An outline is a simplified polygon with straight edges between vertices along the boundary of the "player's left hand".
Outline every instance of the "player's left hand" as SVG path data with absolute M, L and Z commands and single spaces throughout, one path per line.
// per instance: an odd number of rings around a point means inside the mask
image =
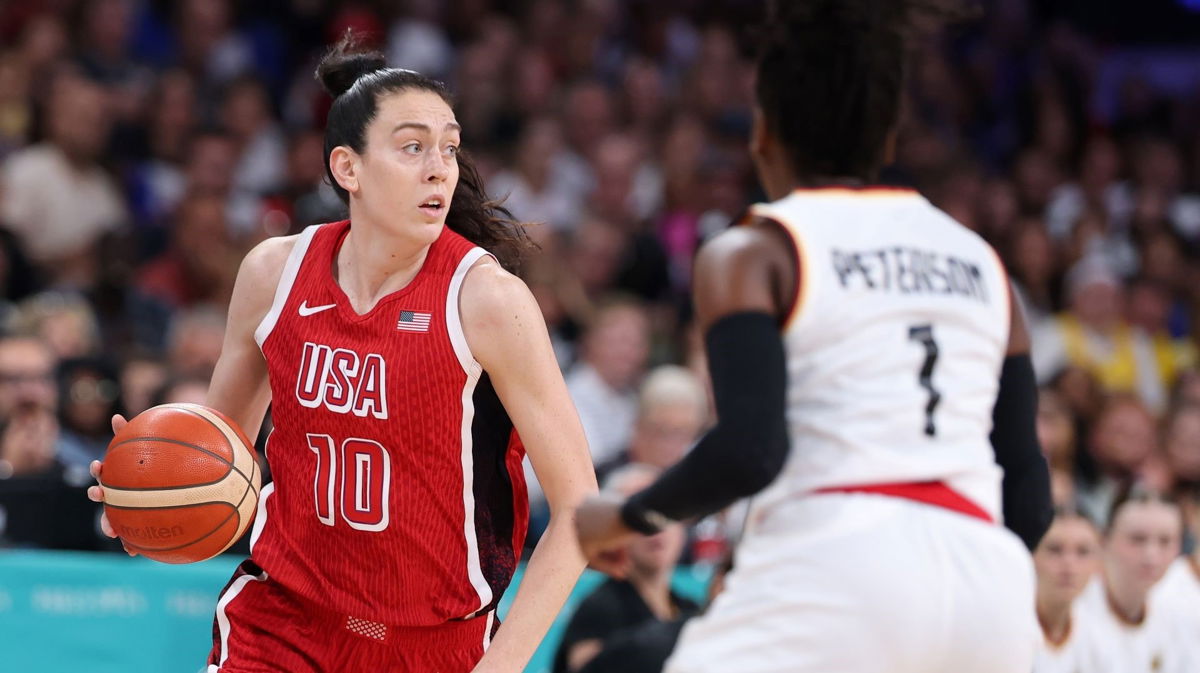
M 638 534 L 625 526 L 619 513 L 624 500 L 609 494 L 601 494 L 587 499 L 576 511 L 576 528 L 581 549 L 590 567 L 620 579 L 627 575 L 630 563 L 627 551 L 628 545 Z

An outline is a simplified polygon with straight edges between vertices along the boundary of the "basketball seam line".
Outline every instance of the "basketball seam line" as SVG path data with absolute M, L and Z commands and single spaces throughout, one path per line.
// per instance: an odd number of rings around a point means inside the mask
M 181 486 L 159 487 L 125 487 L 110 485 L 104 485 L 118 490 L 138 491 L 171 490 L 181 488 L 189 488 L 196 486 L 212 485 L 221 481 L 228 477 L 231 471 L 237 473 L 249 482 L 250 478 L 230 461 L 210 450 L 195 444 L 171 438 L 154 436 L 156 437 L 140 437 L 124 440 L 112 446 L 110 451 L 128 443 L 143 441 L 155 441 L 174 444 L 187 447 L 205 453 L 229 466 L 229 470 L 215 481 L 198 484 L 190 484 Z
M 247 476 L 230 461 L 229 462 L 231 469 L 239 473 L 247 482 L 249 488 L 253 488 L 253 474 L 258 468 L 257 453 L 252 442 L 244 434 L 232 419 L 225 419 L 222 414 L 214 409 L 209 408 L 208 410 L 217 414 L 239 440 L 243 440 L 243 444 L 249 451 L 252 458 L 251 475 Z M 224 436 L 225 432 L 206 416 L 184 406 L 180 405 L 173 407 L 200 418 Z M 234 447 L 231 446 L 231 453 L 234 453 Z M 256 498 L 259 490 L 255 490 Z

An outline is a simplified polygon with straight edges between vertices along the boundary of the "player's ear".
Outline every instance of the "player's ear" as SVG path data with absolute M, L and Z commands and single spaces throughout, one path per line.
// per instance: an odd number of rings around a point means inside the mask
M 339 145 L 330 152 L 329 159 L 330 170 L 334 178 L 341 187 L 351 194 L 357 193 L 359 187 L 358 174 L 361 164 L 359 155 L 348 147 Z

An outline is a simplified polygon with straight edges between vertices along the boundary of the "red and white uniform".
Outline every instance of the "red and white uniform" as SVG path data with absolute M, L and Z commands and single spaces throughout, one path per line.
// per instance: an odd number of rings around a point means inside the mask
M 469 351 L 459 312 L 459 293 L 469 268 L 486 252 L 447 228 L 431 246 L 421 270 L 406 287 L 381 299 L 367 314 L 357 315 L 333 276 L 337 252 L 351 227 L 348 221 L 306 228 L 287 259 L 272 306 L 254 334 L 268 363 L 274 428 L 265 450 L 274 481 L 263 490 L 251 540 L 253 568 L 235 578 L 219 602 L 213 664 L 222 665 L 238 623 L 229 617 L 243 588 L 260 580 L 345 622 L 347 630 L 378 640 L 465 619 L 479 623 L 479 654 L 493 628 L 492 612 L 516 568 L 527 525 L 527 498 L 521 466 L 524 449 L 485 372 Z

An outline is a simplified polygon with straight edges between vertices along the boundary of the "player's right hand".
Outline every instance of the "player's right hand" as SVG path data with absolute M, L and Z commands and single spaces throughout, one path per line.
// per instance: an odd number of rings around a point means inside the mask
M 103 533 L 111 538 L 118 538 L 117 534 L 109 521 L 106 513 L 101 513 L 100 524 Z M 103 489 L 100 485 L 90 486 L 87 492 L 89 499 L 96 502 L 104 502 Z M 112 424 L 114 434 L 118 433 L 128 422 L 121 414 L 113 415 Z M 103 464 L 99 460 L 90 462 L 90 474 L 99 481 Z M 130 556 L 136 556 L 137 552 L 129 550 L 122 539 L 122 546 Z

